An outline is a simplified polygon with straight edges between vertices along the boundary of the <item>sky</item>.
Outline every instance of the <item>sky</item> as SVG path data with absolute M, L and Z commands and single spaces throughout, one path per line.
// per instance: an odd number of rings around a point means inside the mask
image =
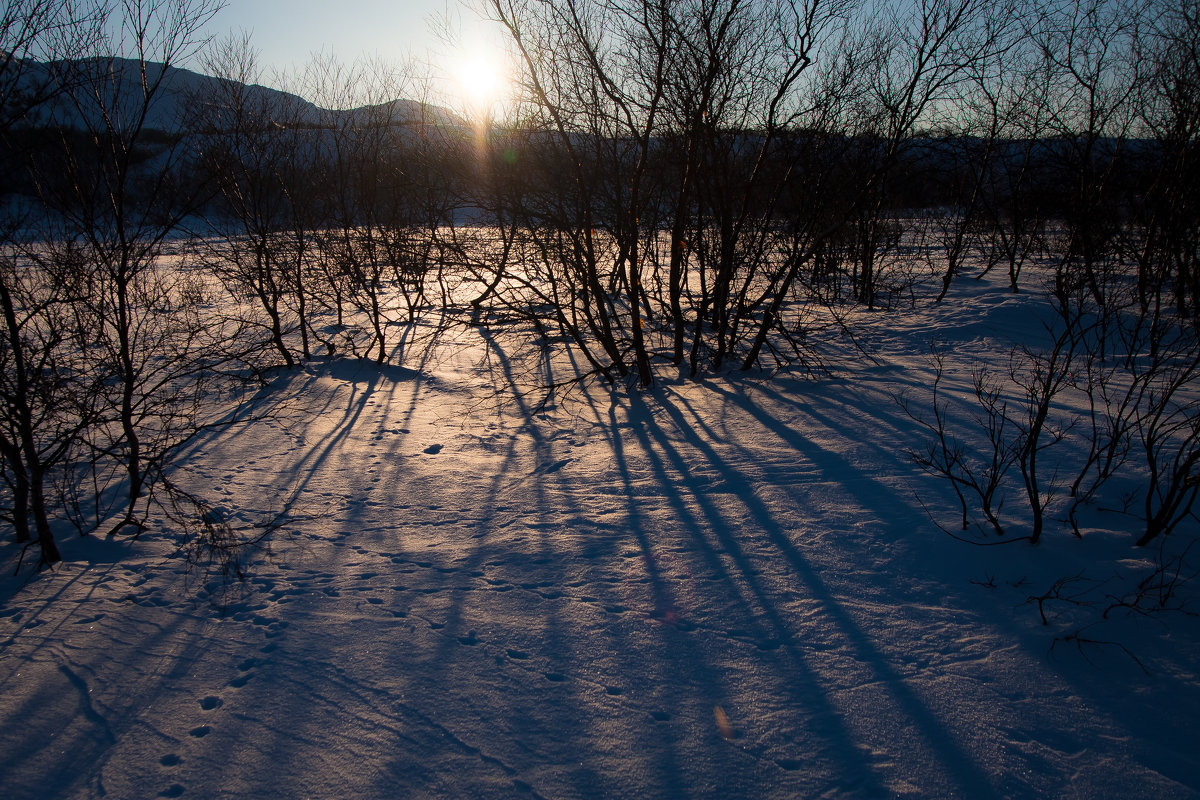
M 478 21 L 456 0 L 359 0 L 336 2 L 325 0 L 229 0 L 229 4 L 216 15 L 206 29 L 206 34 L 221 37 L 244 30 L 249 31 L 267 83 L 272 72 L 302 68 L 317 53 L 331 53 L 345 64 L 362 57 L 380 56 L 389 61 L 401 62 L 411 57 L 432 62 L 435 70 L 452 76 L 470 53 L 489 49 L 487 27 Z M 443 23 L 449 17 L 459 44 L 449 45 L 438 35 L 439 21 Z
M 326 0 L 230 0 L 229 5 L 218 13 L 209 27 L 210 33 L 220 36 L 232 31 L 249 30 L 264 65 L 283 69 L 304 64 L 314 52 L 329 50 L 348 62 L 361 55 L 378 55 L 398 59 L 410 52 L 420 52 L 439 44 L 430 32 L 429 18 L 446 12 L 447 4 L 442 0 L 355 0 L 351 2 L 330 2 Z

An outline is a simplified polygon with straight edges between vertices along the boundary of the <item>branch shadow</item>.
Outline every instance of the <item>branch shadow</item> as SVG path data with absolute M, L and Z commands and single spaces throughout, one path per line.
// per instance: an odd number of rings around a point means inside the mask
M 812 598 L 820 604 L 821 613 L 851 645 L 858 661 L 869 668 L 888 692 L 953 781 L 956 794 L 983 798 L 996 796 L 984 774 L 935 715 L 920 700 L 826 584 L 767 505 L 756 494 L 754 482 L 716 451 L 695 428 L 700 415 L 680 396 L 661 391 L 655 394 L 656 404 L 682 438 L 717 473 L 739 501 L 754 530 L 763 534 Z M 769 624 L 771 635 L 781 642 L 801 676 L 794 684 L 796 692 L 828 719 L 826 736 L 848 775 L 868 775 L 868 792 L 885 791 L 877 772 L 864 760 L 836 711 L 819 690 L 819 670 L 808 663 L 815 656 L 803 646 L 803 631 L 794 627 L 778 611 L 768 591 L 755 579 L 758 571 L 722 515 L 698 493 L 697 498 L 717 547 L 697 538 L 697 545 L 714 554 L 719 551 L 729 556 L 737 567 L 736 579 L 750 587 L 754 601 Z M 909 506 L 907 499 L 895 496 L 891 488 L 868 477 L 838 454 L 822 448 L 776 418 L 743 393 L 710 381 L 705 390 L 716 392 L 811 463 L 827 481 L 841 481 L 848 475 L 860 476 L 854 498 L 878 520 L 897 519 L 897 510 Z M 676 473 L 686 475 L 690 468 L 653 411 L 640 404 L 641 438 L 647 453 L 656 446 Z M 662 463 L 657 468 L 664 486 L 676 485 Z M 774 390 L 759 388 L 766 395 Z M 816 416 L 811 406 L 805 409 Z

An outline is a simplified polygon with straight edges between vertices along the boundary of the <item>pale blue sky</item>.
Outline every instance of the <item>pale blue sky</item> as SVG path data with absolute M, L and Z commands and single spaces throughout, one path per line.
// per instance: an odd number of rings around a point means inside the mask
M 294 90 L 296 85 L 287 79 L 275 80 L 277 73 L 298 74 L 317 53 L 331 53 L 346 66 L 360 58 L 380 56 L 400 67 L 411 58 L 422 64 L 408 75 L 435 77 L 433 100 L 453 106 L 463 100 L 464 65 L 478 63 L 503 64 L 501 36 L 467 9 L 462 0 L 228 0 L 228 5 L 213 18 L 204 33 L 219 38 L 243 30 L 251 31 L 251 41 L 258 53 L 261 83 Z M 446 44 L 447 24 L 451 29 L 452 44 Z
M 220 36 L 242 29 L 252 30 L 252 40 L 260 55 L 260 64 L 268 70 L 303 66 L 316 51 L 332 51 L 341 61 L 350 62 L 361 56 L 378 54 L 390 60 L 401 60 L 408 54 L 419 57 L 446 49 L 431 31 L 429 18 L 444 16 L 448 9 L 459 18 L 467 18 L 461 24 L 471 28 L 470 15 L 461 14 L 458 0 L 229 0 L 229 5 L 217 14 L 207 32 Z

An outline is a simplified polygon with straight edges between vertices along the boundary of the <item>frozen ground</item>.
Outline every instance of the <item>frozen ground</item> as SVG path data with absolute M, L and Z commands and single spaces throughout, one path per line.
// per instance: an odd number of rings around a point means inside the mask
M 276 381 L 277 418 L 223 432 L 195 448 L 179 477 L 245 526 L 284 510 L 291 521 L 254 560 L 246 586 L 221 593 L 218 582 L 189 574 L 163 534 L 134 543 L 63 539 L 65 562 L 51 574 L 11 576 L 18 550 L 4 543 L 0 598 L 0 791 L 5 798 L 399 798 L 1179 797 L 1200 797 L 1198 631 L 1194 618 L 1118 615 L 1085 631 L 1093 643 L 1053 641 L 1098 617 L 1098 606 L 1050 605 L 1049 627 L 1026 600 L 1080 570 L 1113 581 L 1084 599 L 1095 604 L 1143 570 L 1149 553 L 1134 551 L 1129 530 L 1095 530 L 1078 542 L 1053 526 L 1043 544 L 978 549 L 939 532 L 916 498 L 953 520 L 952 496 L 904 459 L 914 431 L 891 394 L 927 388 L 932 374 L 921 352 L 934 332 L 949 344 L 952 383 L 1027 316 L 1031 297 L 964 284 L 972 298 L 912 314 L 875 316 L 866 332 L 880 363 L 848 365 L 833 379 L 718 377 L 694 384 L 667 376 L 642 395 L 593 385 L 540 408 L 530 382 L 568 374 L 563 350 L 539 376 L 507 345 L 468 329 L 430 358 L 410 358 L 405 368 L 347 361 L 313 363 Z

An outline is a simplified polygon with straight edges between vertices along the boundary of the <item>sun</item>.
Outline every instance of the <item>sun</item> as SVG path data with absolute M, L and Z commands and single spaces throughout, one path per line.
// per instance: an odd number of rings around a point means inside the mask
M 462 58 L 455 71 L 459 91 L 467 104 L 473 110 L 480 112 L 489 111 L 497 103 L 503 100 L 509 91 L 509 80 L 499 60 L 479 55 L 473 55 Z

